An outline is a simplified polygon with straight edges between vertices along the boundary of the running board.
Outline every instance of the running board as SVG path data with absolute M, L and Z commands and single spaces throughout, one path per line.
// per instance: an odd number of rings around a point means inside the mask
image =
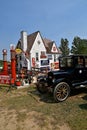
M 87 88 L 87 86 L 85 85 L 81 85 L 79 86 L 74 87 L 76 88 Z
M 87 87 L 87 80 L 83 82 L 78 83 L 80 82 L 76 83 L 73 83 L 72 86 L 76 88 L 82 88 Z

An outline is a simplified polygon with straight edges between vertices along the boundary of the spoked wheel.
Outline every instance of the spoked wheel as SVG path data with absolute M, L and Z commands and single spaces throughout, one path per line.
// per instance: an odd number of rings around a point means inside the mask
M 37 90 L 41 93 L 43 94 L 47 92 L 47 85 L 44 81 L 40 81 L 37 86 Z
M 57 85 L 54 90 L 54 100 L 57 102 L 61 102 L 67 99 L 70 93 L 70 89 L 69 85 L 65 82 L 62 82 L 58 84 Z

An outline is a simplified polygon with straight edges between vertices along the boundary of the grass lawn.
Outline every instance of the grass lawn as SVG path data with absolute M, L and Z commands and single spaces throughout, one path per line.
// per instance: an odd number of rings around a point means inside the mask
M 14 89 L 8 92 L 7 91 L 7 87 L 1 87 L 0 90 L 0 130 L 87 130 L 87 89 L 81 90 L 77 90 L 73 92 L 69 98 L 65 101 L 61 103 L 55 103 L 53 98 L 52 94 L 46 94 L 42 95 L 39 93 L 38 92 L 35 86 L 35 85 L 31 84 L 28 88 L 17 89 Z

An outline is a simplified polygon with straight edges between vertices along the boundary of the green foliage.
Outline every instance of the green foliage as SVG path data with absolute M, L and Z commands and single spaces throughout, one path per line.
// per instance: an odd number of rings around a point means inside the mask
M 87 40 L 85 39 L 80 39 L 79 37 L 75 37 L 72 43 L 71 52 L 71 53 L 76 54 L 87 54 Z
M 68 46 L 69 46 L 69 43 L 67 39 L 63 39 L 62 37 L 61 42 L 61 44 L 59 48 L 61 51 L 63 56 L 69 55 L 70 50 Z
M 0 67 L 3 67 L 3 62 L 4 61 L 0 60 Z

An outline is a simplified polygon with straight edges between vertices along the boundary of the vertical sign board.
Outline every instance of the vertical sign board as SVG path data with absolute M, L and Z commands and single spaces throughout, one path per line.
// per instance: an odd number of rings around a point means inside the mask
M 59 63 L 58 62 L 54 62 L 54 69 L 59 69 Z
M 32 67 L 35 67 L 35 58 L 33 56 L 32 61 Z
M 0 75 L 0 84 L 10 84 L 10 76 L 8 75 Z

